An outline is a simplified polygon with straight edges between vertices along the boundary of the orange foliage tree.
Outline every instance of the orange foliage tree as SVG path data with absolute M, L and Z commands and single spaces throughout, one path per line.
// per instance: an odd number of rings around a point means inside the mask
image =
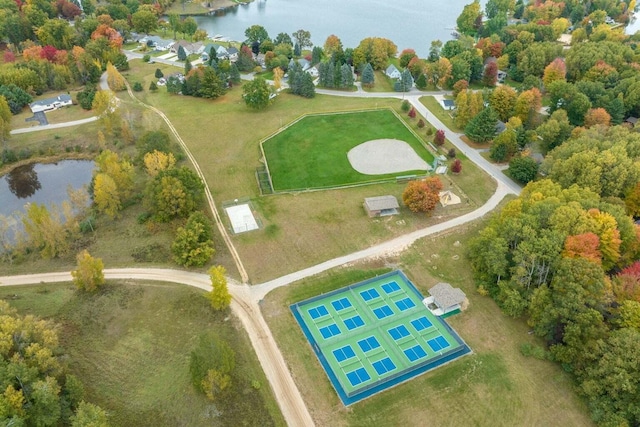
M 584 126 L 587 128 L 598 125 L 610 126 L 611 117 L 607 111 L 603 108 L 592 108 L 587 111 L 584 118 Z
M 600 265 L 602 261 L 602 255 L 599 249 L 600 241 L 599 237 L 595 234 L 590 232 L 572 236 L 567 236 L 562 255 L 567 258 L 583 258 Z
M 402 197 L 404 204 L 413 212 L 421 212 L 430 213 L 436 206 L 440 199 L 439 194 L 443 187 L 442 183 L 438 177 L 430 177 L 424 180 L 410 181 L 404 191 Z

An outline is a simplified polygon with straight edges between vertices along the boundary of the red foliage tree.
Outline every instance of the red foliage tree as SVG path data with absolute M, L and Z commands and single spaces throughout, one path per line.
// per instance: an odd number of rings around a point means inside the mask
M 483 79 L 483 83 L 485 86 L 494 87 L 497 81 L 497 75 L 498 69 L 496 61 L 488 63 L 484 70 Z
M 406 68 L 411 60 L 415 57 L 417 56 L 415 50 L 413 49 L 404 49 L 400 54 L 399 59 L 399 63 L 401 67 Z
M 434 142 L 437 146 L 441 146 L 444 145 L 445 141 L 445 131 L 441 129 L 437 131 L 434 138 Z
M 462 164 L 460 160 L 458 159 L 456 159 L 452 162 L 451 167 L 451 171 L 456 174 L 460 173 L 462 169 Z
M 438 177 L 430 177 L 422 181 L 410 181 L 404 191 L 402 196 L 404 204 L 413 212 L 421 212 L 430 213 L 436 206 L 440 199 L 439 194 L 443 187 L 442 183 Z
M 465 91 L 468 89 L 469 85 L 468 81 L 463 79 L 462 80 L 458 80 L 453 86 L 453 92 L 452 94 L 454 98 L 456 98 L 460 92 Z
M 50 62 L 55 62 L 57 52 L 58 52 L 56 48 L 52 46 L 48 45 L 45 45 L 40 52 L 40 58 L 45 59 Z
M 416 117 L 416 113 L 415 108 L 412 107 L 408 113 L 408 115 L 410 118 L 414 118 Z
M 11 63 L 15 62 L 16 58 L 14 53 L 8 50 L 7 49 L 4 53 L 3 58 L 4 63 Z
M 640 261 L 637 261 L 632 264 L 621 271 L 616 277 L 614 283 L 614 291 L 619 299 L 628 299 L 640 302 Z
M 567 237 L 565 241 L 565 247 L 562 255 L 567 258 L 583 258 L 600 265 L 602 261 L 602 255 L 599 249 L 600 241 L 599 237 L 593 233 L 590 232 Z

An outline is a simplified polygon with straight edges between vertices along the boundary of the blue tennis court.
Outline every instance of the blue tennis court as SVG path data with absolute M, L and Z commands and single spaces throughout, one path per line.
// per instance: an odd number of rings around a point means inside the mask
M 352 305 L 348 298 L 341 298 L 341 299 L 334 301 L 331 303 L 335 310 L 339 311 L 352 306 Z
M 381 297 L 379 293 L 375 288 L 371 288 L 371 289 L 360 292 L 361 297 L 362 297 L 365 302 L 377 298 Z
M 398 291 L 401 289 L 397 282 L 393 281 L 392 281 L 381 286 L 385 293 L 390 294 L 394 292 Z
M 373 336 L 368 337 L 368 338 L 358 341 L 358 345 L 359 345 L 363 352 L 367 352 L 373 349 L 380 347 L 378 340 Z
M 350 330 L 351 330 L 355 329 L 364 325 L 364 320 L 363 322 L 362 318 L 358 315 L 355 316 L 344 320 L 345 326 Z
M 396 304 L 396 305 L 400 311 L 404 311 L 410 308 L 415 307 L 415 303 L 409 298 L 405 298 L 394 303 Z
M 334 350 L 333 353 L 336 359 L 339 363 L 351 358 L 355 357 L 355 353 L 350 345 L 348 345 L 341 348 Z
M 315 354 L 344 405 L 350 405 L 459 357 L 471 351 L 445 321 L 432 313 L 422 302 L 424 297 L 401 271 L 392 271 L 362 282 L 331 291 L 291 305 L 292 313 L 310 344 L 311 351 Z
M 345 374 L 349 381 L 354 387 L 362 383 L 371 379 L 370 375 L 367 372 L 365 368 L 360 368 Z
M 419 332 L 432 326 L 432 324 L 427 318 L 423 316 L 410 322 L 415 329 Z
M 378 374 L 378 375 L 382 375 L 395 369 L 397 369 L 396 368 L 395 364 L 391 361 L 392 360 L 388 357 L 372 363 L 372 365 Z
M 309 311 L 309 315 L 310 315 L 312 319 L 316 319 L 325 316 L 329 314 L 328 311 L 324 305 L 320 305 L 320 306 L 313 308 L 312 307 Z
M 392 310 L 388 305 L 384 305 L 384 306 L 374 309 L 373 312 L 376 316 L 379 319 L 383 319 L 386 317 L 394 315 Z
M 423 348 L 419 345 L 415 346 L 405 350 L 404 351 L 405 354 L 411 363 L 426 356 L 427 354 Z
M 327 339 L 337 335 L 341 334 L 341 332 L 338 326 L 335 323 L 321 328 L 320 327 L 319 331 L 323 337 L 323 338 Z
M 438 336 L 438 337 L 431 339 L 427 341 L 428 344 L 434 352 L 437 352 L 450 346 L 450 345 L 446 339 L 442 336 Z
M 406 325 L 400 325 L 396 327 L 388 330 L 388 332 L 393 339 L 397 341 L 398 340 L 402 338 L 406 337 L 410 335 L 409 330 L 404 326 Z

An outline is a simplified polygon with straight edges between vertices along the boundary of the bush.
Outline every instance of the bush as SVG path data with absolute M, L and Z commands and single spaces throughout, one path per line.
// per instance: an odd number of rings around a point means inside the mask
M 426 131 L 426 135 L 429 136 L 431 136 L 433 133 L 434 128 L 428 127 Z
M 443 146 L 445 142 L 445 131 L 441 129 L 437 131 L 433 141 L 435 145 L 439 146 Z
M 149 86 L 149 90 L 153 92 L 157 91 L 158 89 L 157 85 L 156 83 L 152 81 Z
M 533 357 L 539 360 L 547 360 L 547 353 L 544 348 L 540 347 L 540 346 L 529 343 L 524 343 L 520 345 L 520 351 L 523 356 L 529 357 Z
M 151 58 L 149 54 L 145 54 L 143 57 L 143 62 L 147 63 L 149 62 Z
M 456 150 L 455 148 L 451 148 L 451 150 L 450 148 L 447 154 L 449 156 L 447 157 L 454 158 L 456 157 Z
M 509 172 L 512 178 L 524 184 L 525 184 L 533 180 L 537 176 L 538 170 L 538 165 L 535 160 L 529 157 L 515 157 L 510 161 L 509 166 Z
M 133 85 L 133 90 L 137 92 L 139 92 L 143 91 L 143 87 L 141 83 L 139 82 L 135 82 Z
M 410 104 L 408 100 L 404 100 L 401 105 L 401 110 L 406 113 L 407 112 L 410 110 Z
M 155 78 L 159 79 L 165 76 L 161 70 L 162 69 L 157 68 L 155 71 Z
M 416 117 L 416 113 L 415 108 L 412 107 L 408 113 L 408 116 L 413 119 L 414 118 Z
M 90 85 L 86 85 L 82 91 L 77 94 L 76 98 L 78 103 L 83 109 L 87 110 L 91 110 L 94 99 L 96 92 L 95 86 Z
M 423 120 L 421 119 L 420 118 L 417 124 L 417 127 L 420 128 L 424 128 L 425 124 Z
M 451 171 L 456 174 L 460 173 L 462 169 L 462 164 L 460 160 L 458 159 L 456 159 L 452 162 L 451 167 Z

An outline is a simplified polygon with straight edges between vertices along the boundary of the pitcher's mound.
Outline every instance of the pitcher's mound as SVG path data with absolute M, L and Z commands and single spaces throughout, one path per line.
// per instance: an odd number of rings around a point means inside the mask
M 348 159 L 352 167 L 357 171 L 363 174 L 370 175 L 376 175 L 398 173 L 416 170 L 430 171 L 432 169 L 414 150 L 409 144 L 403 141 L 392 139 L 380 139 L 365 142 L 353 148 L 347 153 Z

